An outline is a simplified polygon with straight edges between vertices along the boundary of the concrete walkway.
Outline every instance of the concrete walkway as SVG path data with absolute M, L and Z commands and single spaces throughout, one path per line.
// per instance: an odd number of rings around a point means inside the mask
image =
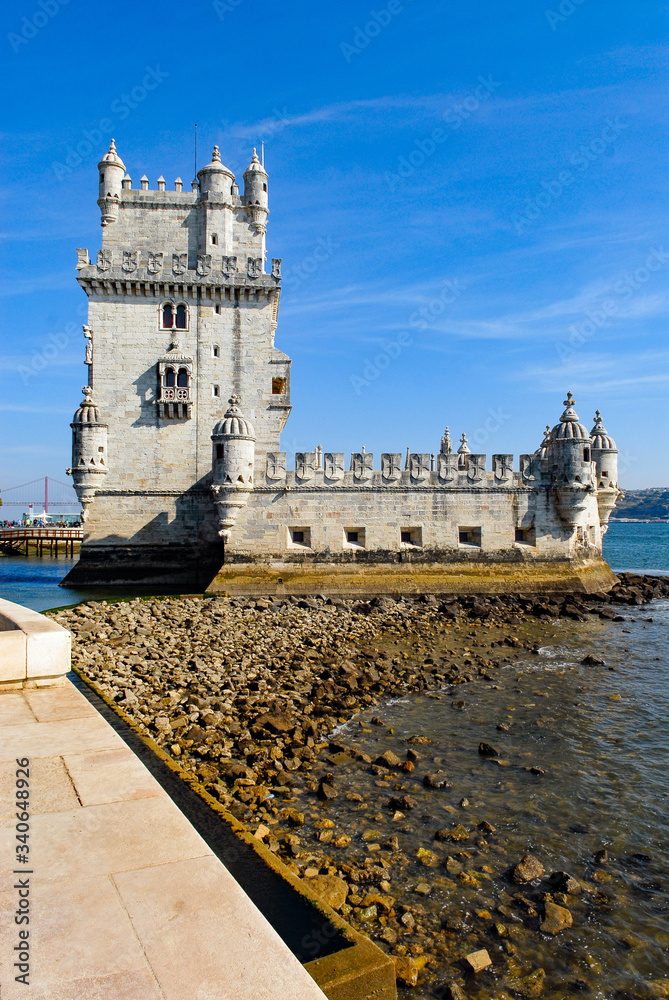
M 185 817 L 123 741 L 69 680 L 65 686 L 0 693 L 0 995 L 3 1000 L 306 1000 L 324 1000 L 324 995 Z M 30 757 L 30 864 L 17 864 L 14 797 L 16 758 Z M 19 899 L 18 879 L 30 879 L 30 986 L 14 980 L 20 927 L 13 922 Z

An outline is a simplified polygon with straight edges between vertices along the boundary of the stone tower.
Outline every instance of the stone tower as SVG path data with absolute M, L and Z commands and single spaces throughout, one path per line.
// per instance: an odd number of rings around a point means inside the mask
M 73 577 L 91 578 L 86 567 L 106 558 L 106 548 L 114 540 L 114 559 L 123 561 L 123 544 L 142 545 L 144 558 L 160 580 L 167 560 L 201 564 L 203 551 L 211 552 L 212 565 L 220 558 L 218 530 L 211 494 L 212 474 L 211 433 L 224 416 L 228 397 L 238 395 L 255 433 L 254 461 L 264 472 L 267 452 L 278 452 L 280 432 L 290 412 L 290 359 L 274 346 L 281 284 L 281 259 L 273 259 L 268 273 L 265 250 L 268 207 L 268 176 L 255 151 L 244 177 L 244 191 L 241 195 L 233 173 L 221 161 L 218 146 L 187 192 L 178 177 L 170 191 L 161 175 L 154 191 L 145 176 L 135 188 L 113 142 L 98 166 L 102 245 L 90 258 L 87 250 L 78 250 L 78 281 L 89 300 L 87 324 L 89 379 L 95 399 L 93 415 L 107 434 L 104 477 L 81 469 L 80 457 L 73 461 L 74 486 L 86 506 L 88 538 Z M 75 432 L 82 445 L 98 431 L 78 413 Z

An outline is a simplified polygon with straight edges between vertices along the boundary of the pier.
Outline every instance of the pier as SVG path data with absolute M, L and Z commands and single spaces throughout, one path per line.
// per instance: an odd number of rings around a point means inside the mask
M 0 528 L 0 550 L 8 554 L 43 557 L 46 551 L 51 557 L 66 556 L 74 556 L 74 547 L 81 544 L 84 534 L 83 528 L 16 526 Z

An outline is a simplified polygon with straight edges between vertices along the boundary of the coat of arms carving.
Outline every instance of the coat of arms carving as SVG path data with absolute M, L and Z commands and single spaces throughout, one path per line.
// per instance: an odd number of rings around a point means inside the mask
M 187 270 L 188 262 L 188 256 L 186 252 L 181 253 L 172 253 L 172 270 L 175 275 L 181 275 Z
M 383 453 L 381 457 L 381 470 L 383 479 L 387 481 L 398 481 L 401 477 L 401 461 L 402 457 L 400 453 Z
M 163 267 L 163 252 L 148 252 L 147 269 L 150 273 L 158 273 Z
M 281 279 L 281 270 L 282 258 L 272 258 L 272 268 L 271 272 L 273 277 L 276 279 Z
M 267 452 L 267 462 L 266 475 L 269 480 L 284 480 L 286 476 L 286 453 L 281 453 Z
M 430 473 L 430 453 L 414 453 L 410 455 L 410 476 L 413 482 L 421 482 L 427 479 Z
M 111 267 L 111 252 L 106 250 L 99 250 L 97 254 L 97 266 L 98 270 L 105 271 Z
M 296 477 L 302 480 L 308 480 L 313 477 L 315 468 L 315 452 L 309 452 L 307 453 L 295 452 L 295 471 Z
M 450 483 L 456 480 L 458 476 L 458 454 L 449 454 L 439 453 L 437 457 L 437 468 L 439 480 L 444 483 Z
M 373 470 L 373 453 L 360 452 L 362 453 L 352 453 L 351 458 L 351 468 L 355 480 L 362 481 L 366 481 L 371 478 Z
M 123 251 L 123 252 L 122 270 L 129 273 L 136 271 L 138 264 L 138 251 Z
M 253 279 L 259 277 L 262 273 L 262 258 L 256 258 L 248 257 L 247 262 L 247 273 L 249 277 Z
M 208 275 L 211 270 L 212 259 L 210 254 L 198 254 L 196 270 L 198 275 L 203 276 Z
M 222 270 L 225 276 L 229 277 L 233 275 L 237 272 L 237 256 L 222 256 Z
M 477 454 L 469 454 L 467 457 L 467 472 L 468 480 L 473 483 L 477 483 L 481 481 L 485 474 L 486 455 Z
M 513 456 L 509 454 L 496 454 L 492 456 L 493 471 L 496 482 L 501 483 L 507 482 L 512 475 L 513 465 Z
M 344 453 L 330 453 L 326 452 L 323 457 L 324 475 L 326 479 L 333 481 L 341 480 L 344 476 Z

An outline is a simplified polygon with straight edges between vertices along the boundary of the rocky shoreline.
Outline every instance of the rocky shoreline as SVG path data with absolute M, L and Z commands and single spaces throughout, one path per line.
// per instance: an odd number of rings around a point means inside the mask
M 435 959 L 455 969 L 436 994 L 455 998 L 478 993 L 467 979 L 489 966 L 490 954 L 457 914 L 445 917 L 437 928 L 422 903 L 443 871 L 466 889 L 482 885 L 494 869 L 495 827 L 486 818 L 450 823 L 433 832 L 435 842 L 417 851 L 427 877 L 399 899 L 395 877 L 408 862 L 398 837 L 374 830 L 413 814 L 417 777 L 423 790 L 449 788 L 448 775 L 430 755 L 429 740 L 418 732 L 406 742 L 404 755 L 389 750 L 374 756 L 336 734 L 340 725 L 364 713 L 366 725 L 383 731 L 383 720 L 373 714 L 376 705 L 412 693 L 445 690 L 455 711 L 459 706 L 457 686 L 477 679 L 494 687 L 498 668 L 537 651 L 536 629 L 560 619 L 625 621 L 624 608 L 669 595 L 669 579 L 621 574 L 619 584 L 607 595 L 465 597 L 445 600 L 428 595 L 360 601 L 316 598 L 246 599 L 194 598 L 136 599 L 124 603 L 90 602 L 52 615 L 73 632 L 73 664 L 95 683 L 230 811 L 344 917 L 395 956 L 399 983 L 409 987 L 427 975 Z M 567 872 L 545 872 L 538 859 L 518 856 L 508 874 L 509 891 L 493 912 L 479 910 L 490 940 L 503 952 L 512 991 L 520 998 L 539 996 L 545 987 L 542 968 L 527 973 L 516 960 L 520 932 L 552 936 L 569 926 L 582 885 Z M 358 844 L 336 821 L 336 803 L 343 798 L 364 810 L 363 796 L 347 789 L 345 776 L 354 770 L 368 772 L 384 799 L 384 814 L 371 815 Z M 479 755 L 504 766 L 494 745 L 480 742 Z M 592 872 L 601 871 L 604 857 L 593 860 Z M 594 653 L 583 662 L 604 666 Z M 530 761 L 524 770 L 542 774 Z

